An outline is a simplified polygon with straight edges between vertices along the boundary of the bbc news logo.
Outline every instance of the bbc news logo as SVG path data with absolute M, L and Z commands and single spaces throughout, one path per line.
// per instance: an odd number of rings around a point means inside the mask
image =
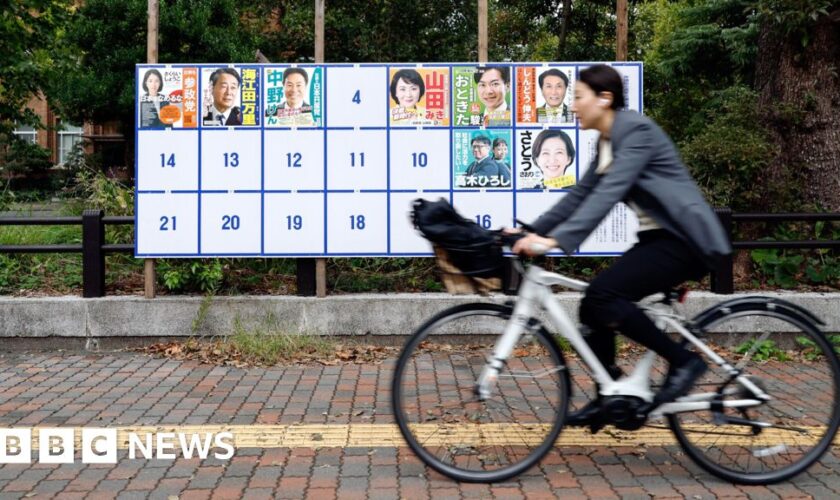
M 234 453 L 234 438 L 232 432 L 205 433 L 157 432 L 153 433 L 128 432 L 123 447 L 128 449 L 128 459 L 175 459 L 181 457 L 189 459 L 195 457 L 206 459 L 212 450 L 214 458 L 223 460 L 230 459 Z M 46 464 L 74 463 L 76 452 L 75 428 L 37 428 L 38 462 Z M 81 459 L 82 463 L 95 464 L 116 464 L 119 445 L 117 429 L 101 428 L 82 428 L 80 444 Z M 33 429 L 19 428 L 0 429 L 0 464 L 21 463 L 28 464 L 32 462 Z

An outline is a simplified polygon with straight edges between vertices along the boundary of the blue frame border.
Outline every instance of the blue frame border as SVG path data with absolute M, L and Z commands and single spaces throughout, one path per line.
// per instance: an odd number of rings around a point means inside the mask
M 269 64 L 228 63 L 210 64 L 139 64 L 135 66 L 136 97 L 141 95 L 141 70 L 148 68 L 196 68 L 199 80 L 197 101 L 202 107 L 205 84 L 202 79 L 203 69 L 224 67 L 255 68 L 258 73 L 258 112 L 264 116 L 267 87 L 264 83 L 265 68 L 323 68 L 323 125 L 319 127 L 300 127 L 300 129 L 323 129 L 323 164 L 324 182 L 323 189 L 265 189 L 267 161 L 265 153 L 266 131 L 293 131 L 299 127 L 266 127 L 265 117 L 260 115 L 257 126 L 245 126 L 204 128 L 200 109 L 197 127 L 188 129 L 168 129 L 168 132 L 197 134 L 197 190 L 173 190 L 158 186 L 138 189 L 143 169 L 139 163 L 139 139 L 144 132 L 160 130 L 139 127 L 140 101 L 135 99 L 135 182 L 134 210 L 136 214 L 134 232 L 135 243 L 134 256 L 140 258 L 155 258 L 176 257 L 180 258 L 231 257 L 380 257 L 434 256 L 432 252 L 392 252 L 392 244 L 396 235 L 392 233 L 392 193 L 443 194 L 453 203 L 457 192 L 489 192 L 511 193 L 512 218 L 517 218 L 519 193 L 540 191 L 532 189 L 519 188 L 517 176 L 513 175 L 512 188 L 479 190 L 475 189 L 459 189 L 454 187 L 453 139 L 455 130 L 473 130 L 482 129 L 511 131 L 512 174 L 516 173 L 517 132 L 522 129 L 542 129 L 547 127 L 541 124 L 526 125 L 517 123 L 516 67 L 537 68 L 559 66 L 575 67 L 576 79 L 581 69 L 596 63 L 592 62 L 511 63 L 499 62 L 486 63 L 463 62 L 459 63 L 389 63 Z M 230 129 L 237 130 L 260 130 L 260 189 L 230 190 L 231 194 L 260 194 L 260 252 L 224 253 L 202 252 L 202 195 L 221 192 L 217 190 L 204 190 L 202 184 L 202 141 L 204 133 Z M 345 127 L 330 127 L 328 122 L 330 99 L 327 92 L 330 68 L 355 68 L 381 68 L 385 69 L 386 101 L 390 100 L 389 90 L 391 69 L 400 68 L 446 68 L 449 72 L 449 124 L 445 126 L 390 126 L 389 106 L 385 107 L 384 126 Z M 511 68 L 511 123 L 509 127 L 455 127 L 454 122 L 454 84 L 451 73 L 455 67 L 473 67 L 483 65 L 507 66 Z M 449 136 L 449 189 L 391 189 L 392 170 L 391 159 L 391 130 L 423 130 L 448 130 Z M 324 211 L 322 252 L 265 252 L 266 209 L 265 198 L 266 193 L 322 193 Z M 386 189 L 362 189 L 350 190 L 329 188 L 328 148 L 329 134 L 331 130 L 385 130 Z M 384 193 L 386 197 L 385 229 L 386 243 L 384 252 L 329 252 L 329 195 L 334 193 Z M 198 253 L 140 253 L 140 196 L 153 195 L 197 194 L 197 231 L 195 245 Z M 642 62 L 606 62 L 615 67 L 635 67 L 638 71 L 638 92 L 639 112 L 644 112 L 644 70 Z M 554 125 L 549 128 L 576 129 L 576 175 L 579 180 L 581 172 L 579 124 Z M 610 252 L 578 252 L 573 255 L 588 256 L 616 256 L 622 253 Z M 569 189 L 549 189 L 548 192 L 563 192 Z

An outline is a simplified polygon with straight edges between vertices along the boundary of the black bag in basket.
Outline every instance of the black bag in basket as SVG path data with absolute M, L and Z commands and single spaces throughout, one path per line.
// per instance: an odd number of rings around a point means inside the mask
M 447 253 L 451 262 L 466 275 L 487 278 L 501 276 L 504 260 L 501 247 L 497 242 L 493 232 L 483 228 L 474 222 L 459 215 L 446 199 L 433 202 L 419 198 L 413 202 L 412 219 L 414 226 L 431 242 L 443 248 Z

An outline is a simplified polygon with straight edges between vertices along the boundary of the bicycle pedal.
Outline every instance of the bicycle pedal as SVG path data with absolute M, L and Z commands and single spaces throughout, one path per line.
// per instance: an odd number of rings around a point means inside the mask
M 589 425 L 589 429 L 591 434 L 596 434 L 602 429 L 605 427 L 605 423 L 602 421 L 598 420 L 593 422 Z

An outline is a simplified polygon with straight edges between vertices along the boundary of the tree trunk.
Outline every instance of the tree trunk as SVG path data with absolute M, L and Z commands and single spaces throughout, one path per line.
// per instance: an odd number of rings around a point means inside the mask
M 827 16 L 823 16 L 811 30 L 809 43 L 803 48 L 799 37 L 786 37 L 765 22 L 759 34 L 756 77 L 759 87 L 759 107 L 774 141 L 779 147 L 779 152 L 763 178 L 757 180 L 764 195 L 764 206 L 755 208 L 762 210 L 780 211 L 792 208 L 812 209 L 818 207 L 831 211 L 840 211 L 840 21 L 840 9 Z M 802 187 L 800 193 L 792 187 L 797 184 Z
M 569 22 L 571 15 L 571 0 L 563 0 L 562 20 L 560 30 L 558 37 L 558 44 L 555 57 L 555 61 L 563 61 L 567 37 Z

